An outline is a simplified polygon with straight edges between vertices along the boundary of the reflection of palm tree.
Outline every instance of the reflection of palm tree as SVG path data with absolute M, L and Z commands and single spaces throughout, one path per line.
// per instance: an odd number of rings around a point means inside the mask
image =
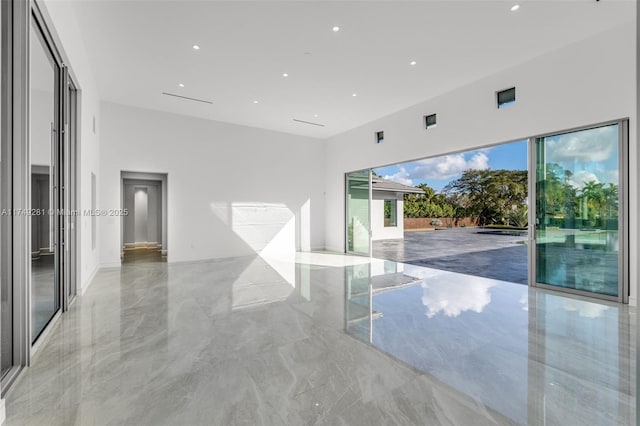
M 618 213 L 618 186 L 611 183 L 610 182 L 608 188 L 604 188 L 604 194 L 605 204 L 607 211 L 607 219 L 617 217 Z
M 589 181 L 584 184 L 583 188 L 581 188 L 579 196 L 584 200 L 586 211 L 586 216 L 589 221 L 593 221 L 595 223 L 600 216 L 600 213 L 604 197 L 603 184 L 595 181 Z
M 595 220 L 599 218 L 602 225 L 604 219 L 612 218 L 617 216 L 618 206 L 618 187 L 610 182 L 606 188 L 604 183 L 599 183 L 594 181 L 590 181 L 585 183 L 580 192 L 580 196 L 584 201 L 588 210 L 587 213 L 589 219 Z

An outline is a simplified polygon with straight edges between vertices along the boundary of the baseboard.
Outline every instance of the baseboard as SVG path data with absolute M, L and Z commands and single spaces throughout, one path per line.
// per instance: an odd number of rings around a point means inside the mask
M 124 248 L 154 248 L 158 247 L 158 248 L 162 247 L 162 244 L 157 242 L 138 242 L 134 243 L 126 243 L 124 244 Z
M 90 273 L 89 277 L 86 281 L 82 283 L 80 290 L 80 296 L 84 295 L 87 290 L 93 282 L 94 279 L 98 271 L 98 267 L 95 267 L 91 273 Z
M 310 251 L 313 252 L 319 252 L 334 251 L 328 249 L 324 246 L 320 246 L 316 247 L 311 247 Z
M 120 261 L 116 262 L 112 262 L 102 263 L 99 265 L 99 270 L 108 270 L 121 269 L 121 265 L 122 266 Z
M 6 414 L 5 399 L 0 399 L 0 425 L 3 424 L 6 418 Z
M 229 259 L 242 258 L 240 257 L 255 258 L 260 256 L 257 254 L 247 254 L 243 255 L 230 256 L 218 257 L 214 257 L 204 258 L 189 260 L 175 260 L 171 258 L 167 258 L 167 264 L 178 265 L 195 264 L 210 263 L 219 261 L 223 261 Z
M 344 254 L 345 252 L 344 247 L 332 247 L 328 246 L 330 247 L 325 247 L 322 249 L 317 251 L 324 251 L 336 253 L 340 253 Z

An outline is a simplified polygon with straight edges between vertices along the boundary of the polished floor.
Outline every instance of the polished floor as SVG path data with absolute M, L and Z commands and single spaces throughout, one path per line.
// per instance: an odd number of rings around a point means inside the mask
M 328 254 L 298 254 L 295 260 L 244 257 L 189 264 L 143 263 L 124 264 L 121 271 L 100 271 L 93 284 L 61 320 L 7 396 L 7 425 L 70 425 L 111 424 L 148 425 L 440 425 L 544 424 L 549 425 L 635 425 L 635 309 L 626 306 L 585 300 L 532 289 L 525 286 L 399 263 Z

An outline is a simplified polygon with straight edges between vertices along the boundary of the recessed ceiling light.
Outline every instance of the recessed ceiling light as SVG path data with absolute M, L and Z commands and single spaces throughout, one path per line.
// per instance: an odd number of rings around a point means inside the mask
M 191 47 L 195 50 L 200 50 L 200 46 L 196 44 L 195 44 Z
M 333 32 L 338 32 L 340 31 L 340 27 L 336 26 L 335 25 L 332 29 Z
M 283 77 L 287 77 L 290 75 L 287 73 L 283 73 L 282 75 Z
M 518 10 L 520 7 L 521 6 L 517 4 L 513 6 L 512 6 L 510 10 L 513 12 Z
M 182 83 L 179 83 L 179 87 L 183 88 L 186 86 Z
M 260 102 L 258 100 L 254 100 L 253 102 L 254 104 L 258 104 Z
M 318 114 L 314 114 L 314 118 L 318 118 L 320 116 Z
M 353 93 L 352 96 L 353 97 L 357 97 L 357 93 Z
M 410 62 L 411 67 L 412 66 L 414 66 L 418 63 L 415 61 L 416 60 Z

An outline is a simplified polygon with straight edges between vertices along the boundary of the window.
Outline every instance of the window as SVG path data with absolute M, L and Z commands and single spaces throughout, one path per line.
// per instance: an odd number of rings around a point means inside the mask
M 425 119 L 425 125 L 426 129 L 428 129 L 436 127 L 436 114 L 432 114 L 424 117 Z
M 514 104 L 516 100 L 516 91 L 515 87 L 497 92 L 497 104 L 498 108 L 503 108 Z
M 384 227 L 397 227 L 397 200 L 393 200 L 384 200 Z
M 378 131 L 380 132 L 376 132 L 376 139 L 377 143 L 383 143 L 384 141 L 384 132 L 382 131 Z

